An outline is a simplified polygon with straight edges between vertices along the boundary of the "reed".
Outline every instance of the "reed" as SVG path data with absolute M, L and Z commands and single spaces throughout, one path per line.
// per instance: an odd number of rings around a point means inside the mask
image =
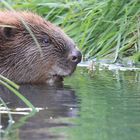
M 32 109 L 32 111 L 34 111 L 35 113 L 36 110 L 34 106 L 17 90 L 19 90 L 19 86 L 10 80 L 5 77 L 1 75 L 0 76 L 0 85 L 4 86 L 11 91 L 25 103 L 28 107 Z
M 76 41 L 83 53 L 85 58 L 93 59 L 94 58 L 99 59 L 104 58 L 107 56 L 111 56 L 110 59 L 114 62 L 125 57 L 130 58 L 136 62 L 140 61 L 140 33 L 139 29 L 140 25 L 140 21 L 139 17 L 140 13 L 140 2 L 137 0 L 129 1 L 131 0 L 121 0 L 123 1 L 117 0 L 85 0 L 87 1 L 81 0 L 60 0 L 57 2 L 53 0 L 49 0 L 47 1 L 43 0 L 37 1 L 39 0 L 7 0 L 14 9 L 23 10 L 27 9 L 38 13 L 43 16 L 47 19 L 64 28 L 67 33 Z
M 97 0 L 85 0 L 87 1 L 81 0 L 60 0 L 57 2 L 53 0 L 49 0 L 47 1 L 43 0 L 37 1 L 39 0 L 8 0 L 6 1 L 13 9 L 22 10 L 30 10 L 38 13 L 43 16 L 47 19 L 64 28 L 64 29 L 77 43 L 83 53 L 85 58 L 90 58 L 90 59 L 94 58 L 99 59 L 103 58 L 107 56 L 111 56 L 110 59 L 114 62 L 125 57 L 129 57 L 136 62 L 139 62 L 140 58 L 140 34 L 139 29 L 140 25 L 140 21 L 139 17 L 140 13 L 140 4 L 138 0 L 132 0 L 134 1 L 126 0 L 101 0 L 103 1 Z M 0 6 L 2 10 L 7 6 L 1 3 Z

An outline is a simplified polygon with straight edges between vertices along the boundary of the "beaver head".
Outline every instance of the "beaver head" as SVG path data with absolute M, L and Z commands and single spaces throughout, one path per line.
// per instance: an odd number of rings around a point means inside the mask
M 70 75 L 73 73 L 77 65 L 81 60 L 81 52 L 77 49 L 75 44 L 72 39 L 67 36 L 63 31 L 63 30 L 48 21 L 45 20 L 41 17 L 33 13 L 29 12 L 13 12 L 7 11 L 5 12 L 0 12 L 0 73 L 10 79 L 18 83 L 43 83 L 47 81 L 51 82 L 59 80 L 62 80 L 63 77 Z

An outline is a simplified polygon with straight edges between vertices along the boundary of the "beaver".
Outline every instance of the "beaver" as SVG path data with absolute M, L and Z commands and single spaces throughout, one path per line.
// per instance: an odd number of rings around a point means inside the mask
M 72 74 L 75 70 L 77 65 L 81 60 L 82 55 L 73 40 L 67 35 L 64 32 L 61 28 L 46 20 L 40 16 L 35 13 L 27 11 L 1 11 L 0 14 L 0 74 L 4 76 L 17 83 L 48 83 L 50 84 L 56 81 L 63 81 L 63 78 Z M 39 45 L 39 47 L 36 46 Z

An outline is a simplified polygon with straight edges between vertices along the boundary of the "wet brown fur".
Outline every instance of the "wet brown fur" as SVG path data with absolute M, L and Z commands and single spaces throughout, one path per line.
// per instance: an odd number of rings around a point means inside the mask
M 45 20 L 41 17 L 33 13 L 29 12 L 14 12 L 6 11 L 4 12 L 0 12 L 0 73 L 10 79 L 18 83 L 43 83 L 47 81 L 51 81 L 55 80 L 60 76 L 66 76 L 71 74 L 75 70 L 77 63 L 74 64 L 70 62 L 69 57 L 72 51 L 78 50 L 75 48 L 75 44 L 72 39 L 67 36 L 63 31 L 63 30 L 48 21 Z M 24 21 L 33 33 L 37 40 L 42 50 L 43 57 L 36 46 L 36 44 L 24 25 L 23 26 L 22 20 Z M 4 25 L 12 29 L 8 33 L 8 37 L 3 33 L 5 28 Z M 44 43 L 45 38 L 49 42 Z

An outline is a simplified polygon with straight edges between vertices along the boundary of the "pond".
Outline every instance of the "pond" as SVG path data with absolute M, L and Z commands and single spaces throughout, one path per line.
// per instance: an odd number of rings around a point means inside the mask
M 114 70 L 110 71 L 105 69 L 103 70 L 96 69 L 96 71 L 88 73 L 85 68 L 78 68 L 74 75 L 70 77 L 65 79 L 64 86 L 49 87 L 45 85 L 21 85 L 20 91 L 26 98 L 30 100 L 33 105 L 38 108 L 39 111 L 35 114 L 28 114 L 29 111 L 25 104 L 21 101 L 13 94 L 6 90 L 5 88 L 1 87 L 1 91 L 0 91 L 2 99 L 6 102 L 8 107 L 11 108 L 11 113 L 13 120 L 16 122 L 10 125 L 8 124 L 9 116 L 5 113 L 1 113 L 1 137 L 5 136 L 4 140 L 72 140 L 139 140 L 140 136 L 140 73 L 132 71 L 124 71 Z

